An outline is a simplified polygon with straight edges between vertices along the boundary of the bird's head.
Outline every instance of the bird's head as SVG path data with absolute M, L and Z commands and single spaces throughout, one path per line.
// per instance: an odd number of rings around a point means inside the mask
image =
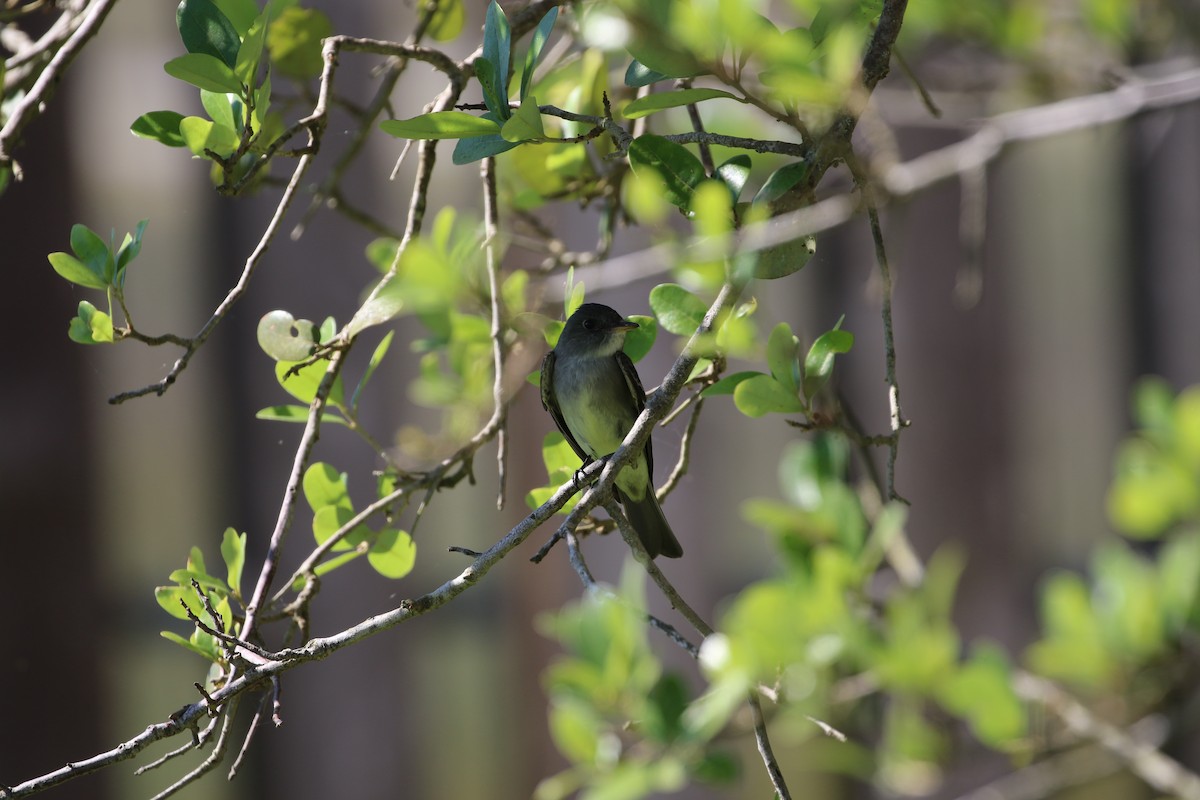
M 567 321 L 558 342 L 556 350 L 595 357 L 602 356 L 611 356 L 618 352 L 623 346 L 626 333 L 640 326 L 622 317 L 612 308 L 601 304 L 589 303 L 580 306 Z

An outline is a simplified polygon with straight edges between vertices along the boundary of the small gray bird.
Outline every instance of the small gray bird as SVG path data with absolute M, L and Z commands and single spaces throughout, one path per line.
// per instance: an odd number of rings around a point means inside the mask
M 565 438 L 585 464 L 615 453 L 645 406 L 645 392 L 632 362 L 622 351 L 626 332 L 639 326 L 621 317 L 613 308 L 599 304 L 583 304 L 567 321 L 555 348 L 544 357 L 541 373 L 541 400 Z M 652 444 L 648 438 L 643 451 L 623 468 L 615 480 L 614 493 L 651 557 L 679 558 L 683 552 L 658 503 L 653 484 Z

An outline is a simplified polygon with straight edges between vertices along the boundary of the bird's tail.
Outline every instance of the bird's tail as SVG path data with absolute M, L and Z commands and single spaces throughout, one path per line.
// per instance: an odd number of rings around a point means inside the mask
M 656 498 L 652 487 L 642 500 L 635 500 L 626 494 L 622 499 L 622 504 L 632 526 L 652 558 L 661 555 L 668 558 L 680 558 L 683 554 L 682 547 L 673 532 Z

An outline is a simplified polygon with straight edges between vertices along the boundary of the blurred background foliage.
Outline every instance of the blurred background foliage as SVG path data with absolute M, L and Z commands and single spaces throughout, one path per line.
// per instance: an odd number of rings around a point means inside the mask
M 342 51 L 333 113 L 303 190 L 241 301 L 168 393 L 108 408 L 103 398 L 160 378 L 179 354 L 159 347 L 81 348 L 152 330 L 191 335 L 229 289 L 274 211 L 317 95 L 321 38 L 337 32 L 402 42 L 420 19 L 432 45 L 460 60 L 480 44 L 498 72 L 509 54 L 501 18 L 475 0 L 402 8 L 371 2 L 184 2 L 177 17 L 150 0 L 121 0 L 15 152 L 25 178 L 0 170 L 0 256 L 18 281 L 0 501 L 13 531 L 1 552 L 0 677 L 17 691 L 0 699 L 0 784 L 16 782 L 109 747 L 189 701 L 204 657 L 218 679 L 224 655 L 179 609 L 196 578 L 228 625 L 264 555 L 299 427 L 324 368 L 288 369 L 340 332 L 362 338 L 335 390 L 300 516 L 319 546 L 363 508 L 460 448 L 492 414 L 492 327 L 477 160 L 496 154 L 501 208 L 499 305 L 508 357 L 503 385 L 517 396 L 509 420 L 508 507 L 495 511 L 494 444 L 462 462 L 452 490 L 401 504 L 331 547 L 309 623 L 322 636 L 433 588 L 466 565 L 447 545 L 484 550 L 577 467 L 528 387 L 562 317 L 586 298 L 613 304 L 650 334 L 629 342 L 647 387 L 655 386 L 729 275 L 757 275 L 694 373 L 692 404 L 705 406 L 692 441 L 685 414 L 655 435 L 660 483 L 685 445 L 691 465 L 664 505 L 688 555 L 665 571 L 717 632 L 682 649 L 646 623 L 648 612 L 686 630 L 614 536 L 585 536 L 583 546 L 601 586 L 584 592 L 560 551 L 538 566 L 511 557 L 473 591 L 433 615 L 286 676 L 281 729 L 260 732 L 237 781 L 206 780 L 180 796 L 525 797 L 770 796 L 745 705 L 748 691 L 762 692 L 777 756 L 797 795 L 960 797 L 984 785 L 1001 797 L 1156 797 L 1171 791 L 1130 774 L 1131 760 L 1095 746 L 1109 728 L 1200 770 L 1197 630 L 1200 625 L 1200 362 L 1196 361 L 1200 124 L 1194 104 L 1011 148 L 989 168 L 891 205 L 883 225 L 897 280 L 892 305 L 906 429 L 890 499 L 884 452 L 862 440 L 889 430 L 879 283 L 869 231 L 862 219 L 744 262 L 694 256 L 629 275 L 593 265 L 652 244 L 710 235 L 850 189 L 845 169 L 814 177 L 812 154 L 676 143 L 657 136 L 693 130 L 687 99 L 710 132 L 801 145 L 821 138 L 844 107 L 865 111 L 853 144 L 868 173 L 965 137 L 988 115 L 1195 70 L 1200 14 L 1186 2 L 1120 0 L 918 2 L 907 8 L 890 76 L 863 107 L 860 60 L 884 4 L 872 0 L 606 2 L 565 4 L 538 35 L 514 36 L 510 85 L 477 74 L 462 98 L 473 121 L 432 117 L 426 105 L 445 83 L 423 63 L 409 67 L 379 104 L 394 119 L 379 136 L 367 112 L 395 59 Z M 54 16 L 19 1 L 2 9 L 5 121 L 39 74 L 19 52 Z M 401 245 L 415 166 L 401 139 L 445 136 L 422 234 Z M 148 796 L 168 781 L 119 769 L 54 790 L 56 796 Z M 607 102 L 634 144 L 600 134 L 584 144 L 543 140 L 590 135 Z M 1097 727 L 1075 727 L 1040 680 L 1069 691 Z M 576 115 L 537 114 L 532 98 Z M 283 563 L 291 576 L 308 542 Z

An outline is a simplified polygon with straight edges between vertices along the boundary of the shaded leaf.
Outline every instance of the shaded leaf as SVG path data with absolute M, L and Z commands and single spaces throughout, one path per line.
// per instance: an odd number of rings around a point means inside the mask
M 646 134 L 634 140 L 628 150 L 630 165 L 635 174 L 643 170 L 652 170 L 664 181 L 667 200 L 684 211 L 689 207 L 694 189 L 706 177 L 702 162 L 683 146 L 652 134 Z
M 182 0 L 177 7 L 177 25 L 184 44 L 189 53 L 209 55 L 219 59 L 229 67 L 233 67 L 236 62 L 241 39 L 233 24 L 212 0 Z
M 716 98 L 723 98 L 741 101 L 736 95 L 723 90 L 711 88 L 691 88 L 650 94 L 633 100 L 624 107 L 621 113 L 626 119 L 636 119 L 658 111 L 692 104 Z
M 137 118 L 131 126 L 131 132 L 137 136 L 159 142 L 170 147 L 184 147 L 185 143 L 179 131 L 179 123 L 184 117 L 178 112 L 166 110 L 145 113 Z

